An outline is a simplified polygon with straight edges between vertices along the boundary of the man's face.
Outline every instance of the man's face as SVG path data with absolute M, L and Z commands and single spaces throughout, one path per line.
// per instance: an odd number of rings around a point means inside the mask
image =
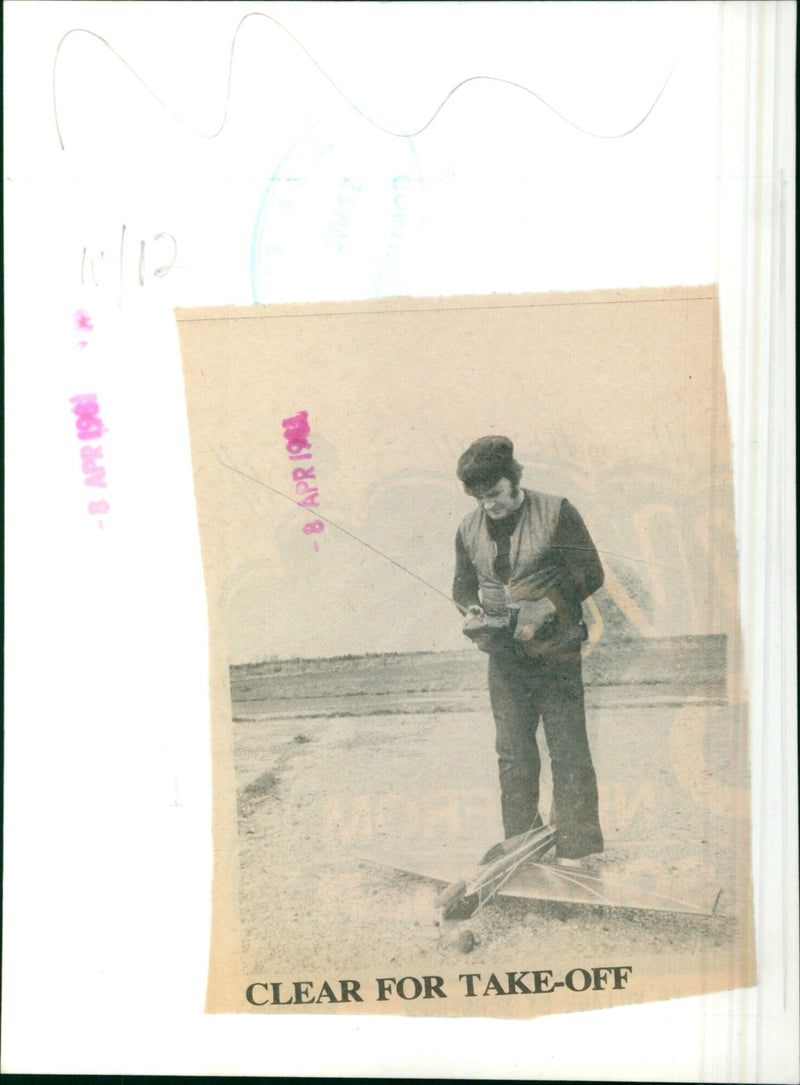
M 479 503 L 487 515 L 494 520 L 500 520 L 516 511 L 521 503 L 521 495 L 519 490 L 508 478 L 502 478 L 491 487 L 471 489 L 470 493 Z

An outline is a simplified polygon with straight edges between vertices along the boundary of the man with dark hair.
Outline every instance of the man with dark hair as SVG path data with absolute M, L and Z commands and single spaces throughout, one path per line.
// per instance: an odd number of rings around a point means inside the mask
M 489 654 L 489 691 L 495 723 L 504 830 L 507 839 L 543 825 L 539 809 L 540 760 L 536 737 L 539 718 L 543 721 L 552 770 L 557 863 L 580 866 L 583 857 L 604 850 L 599 821 L 597 783 L 587 738 L 580 648 L 587 635 L 581 602 L 603 584 L 604 575 L 597 551 L 581 517 L 567 499 L 519 487 L 522 469 L 515 459 L 512 441 L 503 436 L 486 436 L 474 442 L 458 460 L 457 474 L 466 492 L 477 500 L 479 506 L 461 522 L 457 535 L 453 599 L 467 614 L 464 632 Z

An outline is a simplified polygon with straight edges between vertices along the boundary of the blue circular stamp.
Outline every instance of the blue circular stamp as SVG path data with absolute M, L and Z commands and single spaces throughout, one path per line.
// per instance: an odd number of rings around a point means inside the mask
M 390 135 L 368 123 L 354 111 L 344 116 L 318 120 L 305 131 L 280 160 L 262 195 L 253 231 L 250 262 L 252 297 L 255 303 L 340 300 L 396 296 L 410 293 L 410 274 L 422 248 L 424 186 L 417 152 L 410 137 Z

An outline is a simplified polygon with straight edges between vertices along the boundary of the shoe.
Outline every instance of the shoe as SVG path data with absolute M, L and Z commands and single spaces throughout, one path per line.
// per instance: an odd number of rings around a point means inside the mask
M 556 857 L 555 864 L 560 867 L 576 870 L 586 870 L 586 864 L 584 860 L 580 858 L 575 859 L 566 857 Z
M 500 858 L 506 854 L 506 849 L 503 842 L 499 842 L 491 847 L 483 856 L 480 860 L 478 865 L 486 865 Z

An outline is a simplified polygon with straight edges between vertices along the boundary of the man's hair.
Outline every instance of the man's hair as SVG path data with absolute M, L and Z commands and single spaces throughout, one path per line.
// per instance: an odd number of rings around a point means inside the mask
M 468 493 L 474 490 L 492 488 L 502 478 L 507 478 L 516 491 L 524 468 L 514 458 L 513 442 L 505 436 L 486 436 L 474 441 L 458 460 L 457 475 Z

